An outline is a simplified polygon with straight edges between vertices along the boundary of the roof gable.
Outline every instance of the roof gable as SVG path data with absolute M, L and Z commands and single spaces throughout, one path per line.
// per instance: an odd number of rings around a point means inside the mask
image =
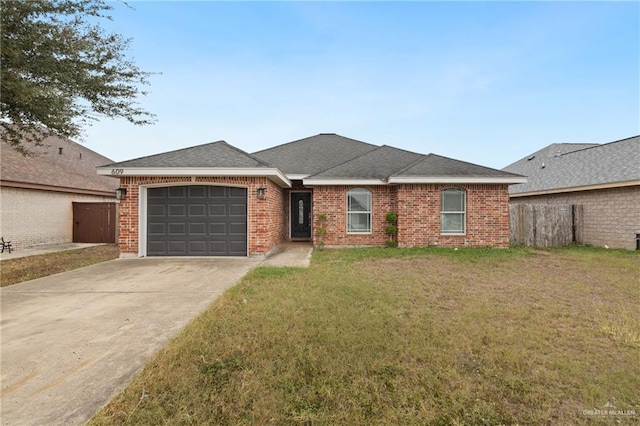
M 640 181 L 640 135 L 604 144 L 552 144 L 504 168 L 504 170 L 529 176 L 528 182 L 510 187 L 510 193 L 515 194 L 544 191 L 551 191 L 566 188 L 574 188 L 584 186 L 618 184 L 624 182 Z
M 356 140 L 331 133 L 325 133 L 279 145 L 275 147 L 256 152 L 251 155 L 278 168 L 288 175 L 298 175 L 307 176 L 315 174 L 336 166 L 344 162 L 362 155 L 380 147 Z
M 226 168 L 232 167 L 243 168 L 253 168 L 270 167 L 268 164 L 233 146 L 224 141 L 218 141 L 210 143 L 163 153 L 143 157 L 107 165 L 104 167 L 112 167 L 116 168 L 129 167 L 193 167 Z

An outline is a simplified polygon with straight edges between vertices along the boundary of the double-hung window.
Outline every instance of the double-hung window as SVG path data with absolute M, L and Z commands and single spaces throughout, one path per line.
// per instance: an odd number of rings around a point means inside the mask
M 371 233 L 371 192 L 364 189 L 353 189 L 347 192 L 347 233 Z
M 458 189 L 446 189 L 441 192 L 441 234 L 465 234 L 466 230 L 466 195 L 465 191 Z

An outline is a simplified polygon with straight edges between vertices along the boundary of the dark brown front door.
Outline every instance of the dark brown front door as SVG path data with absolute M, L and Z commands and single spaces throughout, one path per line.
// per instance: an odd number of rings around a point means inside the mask
M 311 225 L 310 221 L 311 217 L 311 192 L 291 192 L 291 238 L 311 238 Z
M 84 243 L 115 243 L 116 231 L 116 203 L 85 203 L 73 202 L 73 219 L 74 223 L 73 230 L 73 242 Z

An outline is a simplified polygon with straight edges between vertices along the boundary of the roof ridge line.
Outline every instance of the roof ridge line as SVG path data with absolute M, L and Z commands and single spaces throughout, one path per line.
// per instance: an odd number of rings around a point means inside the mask
M 405 152 L 412 154 L 422 155 L 426 155 L 424 154 L 413 151 L 410 151 L 405 149 L 396 147 L 391 145 L 384 144 L 379 147 L 381 148 L 386 147 Z
M 384 146 L 378 146 L 371 144 L 368 145 L 376 146 L 376 148 L 366 152 L 366 153 L 360 155 L 349 159 L 342 162 L 326 169 L 324 169 L 318 172 L 308 176 L 305 178 L 310 178 L 317 175 L 333 169 L 341 166 L 351 161 L 355 160 L 364 156 L 368 154 L 378 150 Z
M 234 146 L 223 140 L 214 143 L 223 143 L 227 146 L 235 150 L 240 153 L 245 155 L 259 163 L 265 166 L 273 168 L 278 168 L 274 166 L 259 159 L 255 157 L 251 154 L 241 149 Z
M 563 153 L 559 156 L 562 156 L 575 153 L 580 152 L 591 149 L 594 149 L 607 146 L 613 144 L 623 142 L 632 139 L 640 137 L 640 135 L 637 135 L 633 136 L 609 142 L 599 144 L 594 142 L 593 146 L 572 151 L 565 153 Z
M 409 164 L 403 168 L 397 171 L 393 174 L 388 177 L 392 177 L 398 175 L 404 171 L 409 169 L 418 163 L 425 160 L 431 156 L 435 155 L 431 153 L 427 154 L 420 154 L 422 158 L 419 158 Z
M 318 133 L 317 135 L 309 136 L 281 144 L 276 145 L 271 147 L 260 150 L 251 154 L 257 154 L 277 148 L 280 148 L 284 146 L 299 142 L 320 136 L 336 136 L 345 139 L 372 146 L 379 147 L 381 146 L 377 145 L 355 139 L 334 133 Z

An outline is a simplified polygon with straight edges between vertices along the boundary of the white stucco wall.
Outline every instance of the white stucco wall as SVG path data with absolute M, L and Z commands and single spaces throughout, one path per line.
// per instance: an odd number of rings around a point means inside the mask
M 11 241 L 15 249 L 47 244 L 71 242 L 73 230 L 73 202 L 114 202 L 113 197 L 107 197 L 63 193 L 47 191 L 6 187 L 0 187 L 0 234 L 6 240 Z

